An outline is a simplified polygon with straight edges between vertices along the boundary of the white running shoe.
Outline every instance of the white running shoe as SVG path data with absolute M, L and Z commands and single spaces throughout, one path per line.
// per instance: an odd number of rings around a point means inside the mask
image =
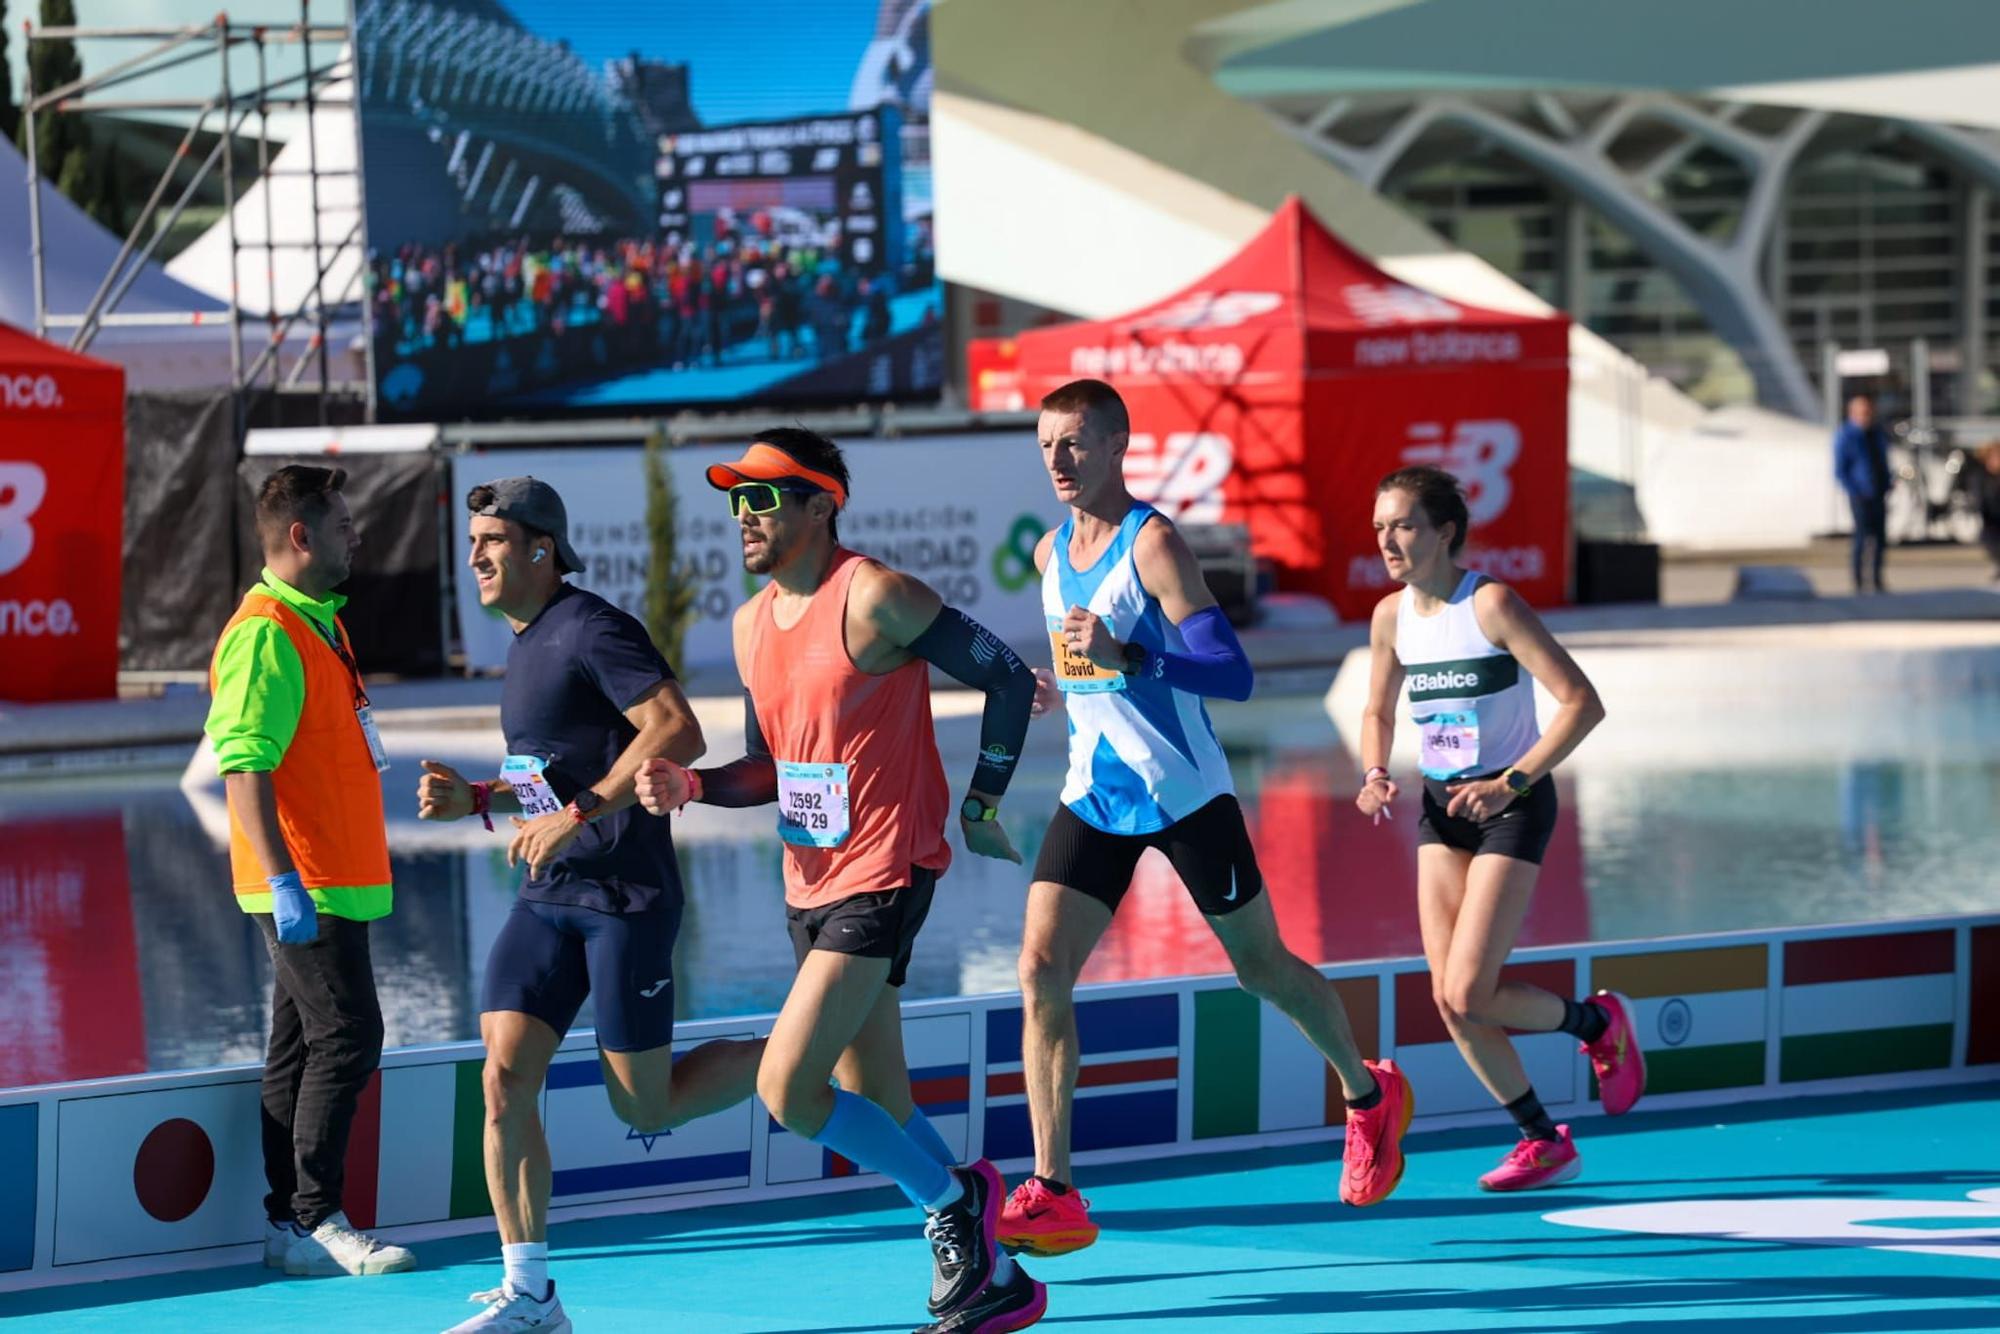
M 267 1220 L 264 1237 L 263 1265 L 268 1269 L 284 1270 L 287 1251 L 295 1239 L 301 1235 L 292 1225 L 275 1223 Z
M 337 1212 L 321 1222 L 315 1230 L 294 1239 L 287 1250 L 283 1266 L 287 1274 L 298 1276 L 374 1275 L 406 1271 L 414 1268 L 416 1263 L 413 1253 L 404 1247 L 386 1244 L 353 1228 L 343 1212 Z
M 537 1299 L 507 1286 L 472 1294 L 469 1300 L 484 1304 L 484 1309 L 477 1315 L 447 1330 L 446 1334 L 570 1334 L 572 1326 L 562 1307 L 551 1281 L 547 1299 Z

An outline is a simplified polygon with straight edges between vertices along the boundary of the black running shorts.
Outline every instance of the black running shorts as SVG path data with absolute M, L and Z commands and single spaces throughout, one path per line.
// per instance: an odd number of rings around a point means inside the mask
M 1559 802 L 1552 776 L 1544 776 L 1524 795 L 1515 798 L 1507 807 L 1482 821 L 1446 814 L 1451 793 L 1448 785 L 1428 779 L 1424 780 L 1418 845 L 1439 844 L 1476 855 L 1500 855 L 1539 865 L 1555 830 Z
M 1124 835 L 1105 832 L 1087 823 L 1066 806 L 1059 807 L 1048 828 L 1036 862 L 1033 880 L 1066 886 L 1098 900 L 1114 913 L 1129 888 L 1138 859 L 1150 847 L 1165 853 L 1201 912 L 1218 917 L 1235 911 L 1261 894 L 1264 887 L 1237 798 L 1225 794 L 1168 827 L 1150 834 Z
M 892 890 L 860 893 L 810 909 L 787 907 L 787 926 L 798 964 L 813 950 L 890 960 L 888 986 L 904 985 L 915 939 L 930 909 L 937 877 L 936 871 L 912 866 L 909 886 Z

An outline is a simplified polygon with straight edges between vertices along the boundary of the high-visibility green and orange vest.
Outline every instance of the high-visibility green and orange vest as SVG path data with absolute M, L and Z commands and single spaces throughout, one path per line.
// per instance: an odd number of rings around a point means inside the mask
M 209 669 L 213 702 L 206 726 L 222 772 L 270 772 L 277 800 L 279 830 L 317 909 L 349 920 L 373 920 L 391 912 L 392 890 L 380 780 L 357 711 L 366 698 L 338 612 L 347 599 L 337 594 L 316 601 L 265 571 L 220 635 Z M 266 875 L 232 808 L 230 847 L 232 881 L 238 906 L 247 913 L 272 911 Z

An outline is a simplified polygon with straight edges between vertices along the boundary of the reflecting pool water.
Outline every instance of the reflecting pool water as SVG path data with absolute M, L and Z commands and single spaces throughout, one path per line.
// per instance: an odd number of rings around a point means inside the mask
M 1594 738 L 1562 774 L 1563 816 L 1523 939 L 1534 945 L 1991 909 L 2000 879 L 2000 701 L 1979 698 L 1831 718 L 1810 710 L 1757 724 L 1790 744 L 1689 746 L 1670 722 L 1632 723 Z M 162 774 L 0 786 L 0 1086 L 258 1060 L 268 1011 L 269 966 L 257 934 L 231 904 L 219 833 L 220 789 Z M 1415 809 L 1374 827 L 1352 809 L 1358 766 L 1316 698 L 1289 698 L 1215 709 L 1286 938 L 1320 963 L 1420 953 L 1413 899 Z M 477 975 L 515 889 L 499 839 L 472 822 L 439 827 L 414 820 L 417 759 L 429 756 L 490 773 L 502 749 L 489 728 L 390 727 L 389 797 L 397 911 L 374 931 L 375 962 L 392 1044 L 476 1037 Z M 791 978 L 776 841 L 769 811 L 693 809 L 676 826 L 689 900 L 676 960 L 679 1016 L 689 1019 L 775 1009 Z M 907 997 L 1011 990 L 1027 870 L 970 857 L 959 847 L 915 954 Z M 1224 957 L 1163 860 L 1149 856 L 1086 981 L 1223 971 Z M 1029 864 L 1059 792 L 1063 734 L 1059 725 L 1038 727 L 1002 818 Z M 961 699 L 940 709 L 939 740 L 955 782 L 970 768 L 978 721 Z M 740 712 L 702 702 L 714 758 L 739 752 Z

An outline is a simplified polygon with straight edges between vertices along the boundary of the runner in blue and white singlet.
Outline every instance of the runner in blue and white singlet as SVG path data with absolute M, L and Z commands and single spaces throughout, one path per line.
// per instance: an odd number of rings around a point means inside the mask
M 1074 569 L 1069 556 L 1074 520 L 1058 528 L 1043 577 L 1042 597 L 1058 684 L 1065 696 L 1071 744 L 1061 803 L 1093 828 L 1120 835 L 1152 834 L 1191 815 L 1218 797 L 1234 794 L 1232 778 L 1201 697 L 1167 683 L 1158 672 L 1128 673 L 1104 668 L 1066 649 L 1062 625 L 1070 607 L 1082 607 L 1102 619 L 1112 635 L 1164 666 L 1167 654 L 1187 652 L 1185 639 L 1141 581 L 1133 551 L 1139 533 L 1148 520 L 1164 521 L 1150 505 L 1134 502 L 1108 548 L 1085 570 Z
M 1035 1173 L 1013 1190 L 996 1233 L 1004 1246 L 1039 1255 L 1063 1254 L 1093 1243 L 1099 1231 L 1070 1183 L 1070 1137 L 1078 1052 L 1073 990 L 1084 966 L 1128 891 L 1140 857 L 1151 848 L 1165 855 L 1251 992 L 1284 1013 L 1336 1069 L 1349 1111 L 1341 1195 L 1351 1205 L 1373 1204 L 1393 1191 L 1403 1170 L 1399 1139 L 1413 1105 L 1407 1083 L 1391 1062 L 1367 1063 L 1356 1047 L 1340 997 L 1330 981 L 1284 946 L 1204 697 L 1247 700 L 1254 684 L 1251 666 L 1187 544 L 1168 517 L 1130 496 L 1122 470 L 1131 427 L 1124 403 L 1110 385 L 1088 379 L 1063 386 L 1043 400 L 1037 431 L 1044 466 L 1069 518 L 1036 546 L 1052 660 L 1038 706 L 1062 699 L 1069 715 L 1068 768 L 1059 806 L 1040 847 L 1030 888 L 1020 964 L 1023 993 L 1022 1065 L 1036 1158 Z

